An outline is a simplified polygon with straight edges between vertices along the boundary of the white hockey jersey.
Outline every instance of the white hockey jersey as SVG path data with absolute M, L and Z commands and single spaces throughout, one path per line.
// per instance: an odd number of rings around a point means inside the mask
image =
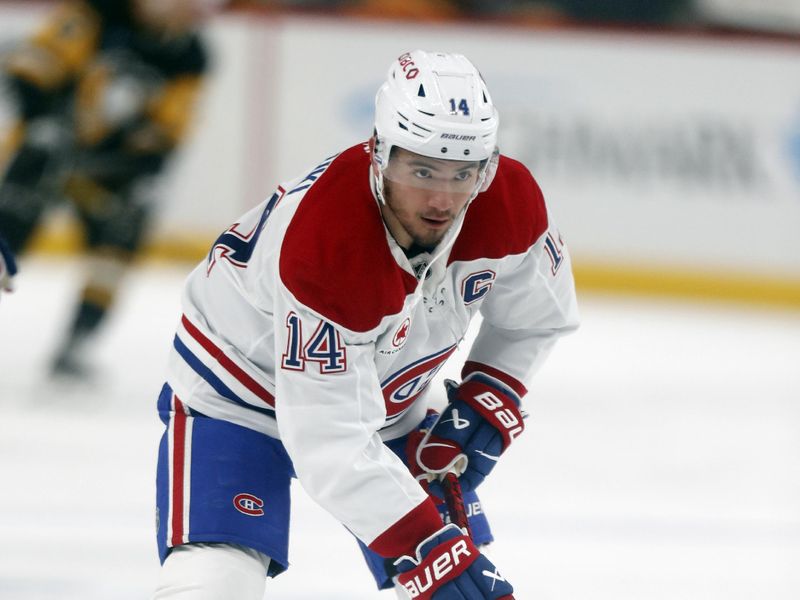
M 324 161 L 305 176 L 279 186 L 271 197 L 250 211 L 218 238 L 208 256 L 189 276 L 184 292 L 182 316 L 169 363 L 168 382 L 184 404 L 211 417 L 227 420 L 281 439 L 292 459 L 299 480 L 311 496 L 371 548 L 383 556 L 400 556 L 442 526 L 434 505 L 404 465 L 382 442 L 409 433 L 426 415 L 425 392 L 430 381 L 465 336 L 471 319 L 480 311 L 483 321 L 461 375 L 480 370 L 525 395 L 525 385 L 560 335 L 577 327 L 578 319 L 569 255 L 557 230 L 549 226 L 546 207 L 539 187 L 523 165 L 502 155 L 492 187 L 476 197 L 433 252 L 410 262 L 386 229 L 370 183 L 368 146 L 360 144 Z

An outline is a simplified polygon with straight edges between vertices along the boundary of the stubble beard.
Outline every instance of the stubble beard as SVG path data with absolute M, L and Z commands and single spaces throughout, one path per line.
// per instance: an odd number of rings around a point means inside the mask
M 426 248 L 433 249 L 444 237 L 452 225 L 452 218 L 449 226 L 441 231 L 432 231 L 429 233 L 422 233 L 414 230 L 415 221 L 419 223 L 418 229 L 424 229 L 424 223 L 422 214 L 416 214 L 407 219 L 403 215 L 408 214 L 396 210 L 390 190 L 387 185 L 383 192 L 386 205 L 393 215 L 395 220 L 403 230 L 411 239 L 413 244 Z

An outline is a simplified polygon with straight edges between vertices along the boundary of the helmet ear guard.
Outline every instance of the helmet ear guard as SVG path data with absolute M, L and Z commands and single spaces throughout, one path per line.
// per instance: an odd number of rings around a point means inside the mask
M 382 143 L 378 137 L 376 130 L 369 140 L 368 145 L 370 157 L 370 166 L 372 177 L 371 179 L 374 184 L 374 191 L 381 204 L 385 204 L 383 175 L 383 171 L 388 163 L 388 157 L 384 158 L 381 152 Z
M 483 174 L 483 180 L 477 193 L 482 193 L 488 190 L 496 174 L 499 163 L 499 157 L 500 153 L 498 147 L 495 147 L 490 158 L 489 157 L 488 163 L 485 167 Z

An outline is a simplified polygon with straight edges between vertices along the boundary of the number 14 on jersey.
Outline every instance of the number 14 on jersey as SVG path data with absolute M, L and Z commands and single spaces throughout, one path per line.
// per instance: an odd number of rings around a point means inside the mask
M 303 324 L 299 316 L 293 311 L 286 316 L 286 326 L 288 330 L 288 338 L 286 350 L 282 357 L 281 365 L 283 369 L 300 371 L 304 371 L 308 362 L 318 363 L 320 373 L 327 374 L 345 372 L 347 367 L 346 350 L 339 333 L 329 322 L 320 320 L 308 341 L 304 343 L 303 332 Z

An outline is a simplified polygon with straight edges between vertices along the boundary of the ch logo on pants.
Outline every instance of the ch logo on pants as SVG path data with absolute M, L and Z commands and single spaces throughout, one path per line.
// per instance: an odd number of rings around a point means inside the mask
M 261 516 L 265 514 L 263 508 L 264 503 L 261 499 L 251 494 L 246 493 L 242 493 L 235 496 L 233 500 L 233 504 L 238 511 L 249 516 Z

